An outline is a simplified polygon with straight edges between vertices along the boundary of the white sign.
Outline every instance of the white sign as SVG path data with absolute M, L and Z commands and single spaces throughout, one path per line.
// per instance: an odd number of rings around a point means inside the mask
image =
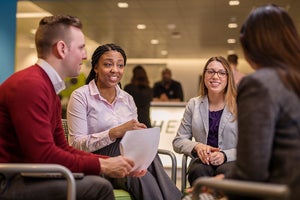
M 177 160 L 177 166 L 181 166 L 182 154 L 178 154 L 173 151 L 172 141 L 176 135 L 178 129 L 180 125 L 183 114 L 185 109 L 186 103 L 180 102 L 169 102 L 165 103 L 159 102 L 152 102 L 150 110 L 150 114 L 152 127 L 158 127 L 161 129 L 160 136 L 159 148 L 169 150 L 176 154 L 175 155 Z M 166 157 L 165 159 L 161 156 L 163 162 L 165 166 L 171 166 L 171 163 L 170 158 Z

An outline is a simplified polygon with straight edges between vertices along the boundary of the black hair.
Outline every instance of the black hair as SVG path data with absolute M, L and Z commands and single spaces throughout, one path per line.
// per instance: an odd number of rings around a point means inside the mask
M 238 61 L 238 56 L 235 54 L 231 54 L 227 56 L 227 59 L 229 63 L 237 65 Z

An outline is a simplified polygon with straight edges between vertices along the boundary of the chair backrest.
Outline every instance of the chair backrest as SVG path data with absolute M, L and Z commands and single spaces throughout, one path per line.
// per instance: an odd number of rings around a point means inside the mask
M 67 119 L 62 119 L 62 125 L 64 130 L 65 136 L 68 142 L 68 136 L 69 132 L 68 128 Z
M 258 197 L 262 197 L 266 198 L 266 197 L 274 199 L 274 198 L 288 200 L 290 193 L 290 191 L 287 185 L 283 184 L 263 183 L 260 182 L 246 181 L 229 179 L 217 180 L 213 177 L 199 177 L 195 182 L 193 192 L 193 199 L 198 199 L 199 195 L 203 190 L 202 189 L 203 186 L 221 191 L 227 194 L 234 194 L 243 196 L 248 197 Z
M 61 173 L 67 180 L 67 199 L 70 200 L 75 200 L 76 198 L 76 189 L 75 180 L 70 170 L 65 167 L 61 165 L 55 164 L 42 164 L 26 163 L 28 164 L 20 163 L 0 163 L 0 173 L 29 173 L 57 173 Z

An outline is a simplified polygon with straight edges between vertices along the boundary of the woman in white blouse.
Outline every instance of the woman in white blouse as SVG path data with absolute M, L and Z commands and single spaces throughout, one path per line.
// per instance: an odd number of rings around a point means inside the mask
M 107 44 L 98 47 L 93 54 L 92 59 L 92 68 L 87 80 L 87 84 L 79 88 L 72 93 L 68 106 L 67 112 L 67 116 L 69 127 L 69 141 L 72 146 L 87 151 L 109 156 L 115 156 L 120 155 L 119 143 L 121 139 L 128 130 L 142 129 L 147 127 L 137 121 L 137 109 L 132 96 L 120 88 L 119 83 L 122 77 L 126 63 L 126 54 L 122 48 L 114 44 Z M 149 199 L 174 200 L 181 199 L 181 193 L 166 173 L 157 155 L 154 160 L 147 170 L 149 171 L 142 177 L 127 177 L 124 179 L 109 179 L 115 188 L 121 188 L 126 190 L 131 194 L 134 199 Z

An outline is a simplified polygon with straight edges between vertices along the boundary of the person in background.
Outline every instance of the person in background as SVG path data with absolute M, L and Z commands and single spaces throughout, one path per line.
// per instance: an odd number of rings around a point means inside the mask
M 67 110 L 67 118 L 69 126 L 69 141 L 72 146 L 90 152 L 111 156 L 120 156 L 120 142 L 126 131 L 146 128 L 146 126 L 137 120 L 137 109 L 132 96 L 120 88 L 118 84 L 123 76 L 127 58 L 125 52 L 120 46 L 113 44 L 106 44 L 98 47 L 94 52 L 92 58 L 92 68 L 86 81 L 87 85 L 80 87 L 72 93 Z M 141 200 L 177 200 L 181 198 L 181 193 L 166 173 L 157 154 L 157 156 L 148 168 L 146 174 L 142 177 L 127 177 L 124 179 L 109 179 L 115 188 L 121 188 L 129 192 L 134 199 Z
M 130 94 L 132 96 L 137 107 L 138 121 L 145 124 L 148 128 L 151 127 L 150 112 L 150 105 L 153 97 L 153 93 L 152 89 L 149 85 L 149 81 L 146 70 L 140 65 L 138 65 L 133 68 L 133 75 L 130 84 L 125 85 L 124 90 Z
M 229 63 L 232 68 L 235 82 L 235 83 L 237 87 L 240 81 L 245 75 L 245 74 L 239 71 L 237 67 L 238 65 L 238 56 L 235 54 L 231 54 L 227 56 L 227 59 Z
M 191 186 L 197 178 L 204 176 L 214 176 L 218 174 L 225 174 L 230 172 L 236 158 L 237 131 L 236 89 L 234 82 L 232 69 L 227 61 L 224 57 L 219 56 L 217 57 L 211 57 L 206 63 L 202 73 L 203 77 L 200 84 L 200 95 L 189 100 L 186 106 L 183 117 L 176 136 L 173 141 L 173 147 L 175 152 L 189 155 L 193 157 L 188 170 L 188 180 Z
M 82 179 L 76 181 L 76 193 L 77 199 L 86 200 L 110 200 L 114 199 L 113 188 L 110 182 L 98 175 L 102 174 L 110 177 L 119 178 L 128 175 L 134 165 L 133 161 L 125 157 L 121 156 L 111 158 L 78 150 L 68 145 L 62 125 L 60 100 L 58 93 L 65 88 L 64 79 L 68 77 L 74 77 L 79 75 L 82 62 L 86 57 L 84 34 L 81 32 L 82 24 L 78 18 L 66 15 L 59 15 L 42 18 L 35 35 L 35 41 L 38 59 L 37 63 L 10 76 L 0 87 L 0 163 L 49 163 L 62 165 L 74 172 L 81 172 L 87 175 Z M 18 174 L 3 174 L 0 179 L 1 185 L 0 199 L 20 199 L 25 200 L 58 199 L 66 199 L 67 194 L 66 189 L 67 181 L 63 179 L 40 179 L 25 177 Z M 142 175 L 146 173 L 142 172 L 133 175 Z
M 237 158 L 235 167 L 231 174 L 224 178 L 262 182 L 285 184 L 290 188 L 290 200 L 299 200 L 300 194 L 300 121 L 300 38 L 294 23 L 292 19 L 284 9 L 277 6 L 269 4 L 264 6 L 258 7 L 251 12 L 242 26 L 240 33 L 240 41 L 244 54 L 245 58 L 255 71 L 254 73 L 243 78 L 239 86 L 237 98 L 238 116 L 238 126 L 239 136 L 237 148 Z M 231 196 L 230 199 L 255 199 L 244 197 L 235 197 Z
M 172 74 L 170 69 L 167 68 L 162 71 L 162 80 L 155 83 L 153 87 L 153 101 L 183 101 L 184 99 L 183 90 L 180 82 L 176 81 L 172 79 Z

